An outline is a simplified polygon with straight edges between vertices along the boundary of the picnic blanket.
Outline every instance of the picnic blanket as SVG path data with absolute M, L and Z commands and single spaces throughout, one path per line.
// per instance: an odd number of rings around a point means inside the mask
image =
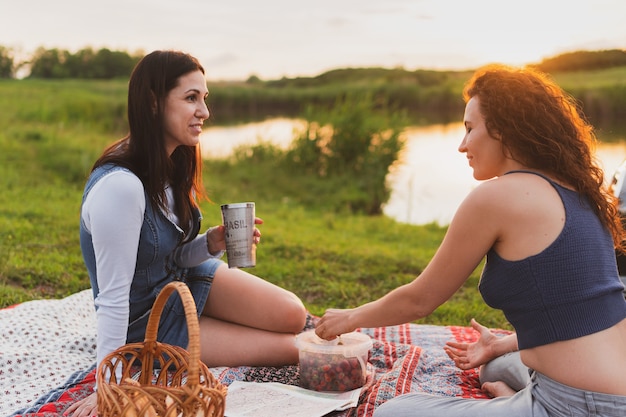
M 29 301 L 10 308 L 0 310 L 0 416 L 60 416 L 68 406 L 92 393 L 95 382 L 96 326 L 91 290 L 85 290 L 62 299 Z M 460 396 L 468 398 L 488 398 L 479 388 L 477 370 L 460 371 L 442 350 L 446 341 L 472 342 L 479 336 L 472 328 L 463 326 L 441 326 L 417 324 L 406 324 L 398 326 L 358 329 L 372 338 L 373 343 L 368 364 L 368 382 L 361 395 L 358 407 L 335 413 L 337 417 L 358 417 L 371 416 L 375 408 L 390 398 L 405 393 L 418 391 L 447 396 Z M 211 372 L 226 386 L 234 381 L 277 382 L 293 385 L 299 384 L 299 366 L 277 367 L 231 367 L 211 368 Z M 306 328 L 313 328 L 318 318 L 309 314 Z

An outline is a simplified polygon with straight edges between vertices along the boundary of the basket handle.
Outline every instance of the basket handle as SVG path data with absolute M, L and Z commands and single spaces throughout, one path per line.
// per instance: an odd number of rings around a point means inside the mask
M 158 295 L 149 316 L 145 337 L 145 342 L 156 342 L 159 322 L 161 315 L 167 300 L 174 291 L 177 291 L 181 298 L 185 313 L 188 330 L 188 334 L 189 342 L 188 349 L 190 356 L 190 363 L 188 367 L 188 382 L 197 385 L 199 384 L 200 341 L 199 332 L 199 327 L 196 304 L 187 285 L 179 281 L 173 281 L 164 286 Z

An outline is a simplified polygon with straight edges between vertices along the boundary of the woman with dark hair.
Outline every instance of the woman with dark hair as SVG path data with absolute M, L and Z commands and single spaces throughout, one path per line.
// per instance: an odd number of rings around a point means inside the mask
M 466 132 L 459 148 L 467 157 L 476 180 L 486 180 L 469 193 L 458 209 L 437 252 L 429 264 L 415 280 L 370 303 L 348 310 L 328 309 L 315 329 L 320 338 L 331 339 L 358 328 L 394 325 L 425 317 L 454 295 L 486 255 L 479 290 L 488 305 L 502 310 L 517 332 L 509 336 L 498 337 L 473 320 L 471 325 L 481 333 L 478 342 L 471 344 L 449 343 L 445 350 L 461 369 L 471 369 L 513 352 L 524 364 L 517 367 L 530 372 L 527 385 L 512 389 L 503 383 L 489 382 L 482 387 L 496 399 L 484 400 L 444 397 L 415 392 L 392 398 L 375 411 L 375 417 L 434 416 L 458 417 L 523 416 L 619 416 L 626 410 L 626 323 L 626 303 L 617 270 L 614 249 L 623 247 L 624 233 L 617 210 L 616 199 L 610 192 L 593 154 L 596 138 L 573 99 L 544 74 L 528 68 L 522 70 L 493 64 L 477 71 L 464 90 L 466 105 L 464 119 Z
M 278 366 L 298 363 L 295 335 L 305 326 L 306 311 L 301 301 L 292 293 L 239 269 L 230 269 L 220 258 L 225 250 L 224 225 L 219 225 L 199 234 L 201 217 L 197 199 L 205 197 L 202 179 L 199 139 L 204 121 L 210 117 L 205 101 L 208 94 L 203 66 L 193 57 L 178 51 L 155 51 L 144 57 L 134 69 L 129 82 L 128 99 L 129 134 L 107 148 L 94 165 L 84 190 L 80 226 L 81 248 L 92 286 L 97 320 L 97 364 L 110 352 L 127 343 L 143 341 L 150 310 L 160 290 L 168 283 L 175 280 L 185 282 L 190 289 L 195 301 L 199 318 L 202 361 L 209 366 Z M 188 338 L 184 312 L 180 298 L 172 295 L 165 306 L 159 327 L 158 341 L 187 348 Z M 96 415 L 96 393 L 71 406 L 65 413 L 77 416 Z M 254 228 L 255 244 L 260 241 L 260 231 Z

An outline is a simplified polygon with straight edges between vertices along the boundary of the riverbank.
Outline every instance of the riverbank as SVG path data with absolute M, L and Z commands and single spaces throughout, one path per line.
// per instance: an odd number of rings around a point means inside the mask
M 0 86 L 0 188 L 0 305 L 5 306 L 35 298 L 60 297 L 88 288 L 89 284 L 80 253 L 78 241 L 78 213 L 83 185 L 90 168 L 104 146 L 125 133 L 125 81 L 33 80 L 2 80 Z M 396 222 L 386 217 L 366 217 L 340 213 L 328 213 L 323 207 L 323 195 L 314 196 L 321 204 L 314 208 L 295 203 L 277 184 L 288 181 L 291 188 L 308 189 L 308 183 L 299 184 L 293 175 L 275 170 L 270 160 L 264 165 L 223 161 L 206 161 L 205 184 L 213 203 L 203 202 L 204 227 L 220 222 L 219 203 L 255 200 L 259 216 L 264 217 L 263 241 L 258 253 L 258 266 L 252 272 L 293 291 L 301 296 L 312 313 L 321 314 L 325 308 L 354 306 L 373 299 L 414 278 L 426 266 L 444 235 L 446 229 L 436 225 L 414 226 Z M 486 308 L 476 291 L 479 272 L 475 272 L 458 294 L 424 322 L 438 324 L 466 324 L 472 316 L 491 327 L 507 327 L 501 314 Z M 575 84 L 598 104 L 605 91 L 613 91 L 616 102 L 622 99 L 626 69 L 589 73 L 587 81 Z M 217 125 L 224 121 L 220 106 L 231 89 L 227 84 L 211 88 L 213 112 Z M 292 99 L 302 104 L 309 102 L 310 97 L 303 93 Z M 297 90 L 282 89 L 285 98 Z M 457 96 L 454 89 L 442 97 Z M 249 105 L 260 102 L 250 98 Z
M 78 216 L 83 186 L 90 168 L 104 146 L 121 135 L 118 123 L 120 83 L 68 82 L 0 82 L 0 187 L 3 191 L 0 195 L 0 307 L 39 298 L 60 298 L 90 287 L 79 249 Z M 203 202 L 203 229 L 220 222 L 219 204 L 249 200 L 257 202 L 257 214 L 266 221 L 262 226 L 263 240 L 257 252 L 257 267 L 249 271 L 299 294 L 312 314 L 322 314 L 326 308 L 355 306 L 381 296 L 390 290 L 411 280 L 426 266 L 444 235 L 446 229 L 435 225 L 413 226 L 396 222 L 384 216 L 358 216 L 347 213 L 333 213 L 295 203 L 277 184 L 288 180 L 290 187 L 298 187 L 297 178 L 285 172 L 277 171 L 269 158 L 262 164 L 218 160 L 205 162 L 205 184 L 212 202 Z M 508 327 L 503 315 L 484 306 L 476 289 L 478 272 L 454 298 L 423 322 L 438 324 L 467 324 L 473 316 L 490 327 Z M 323 204 L 323 194 L 317 198 Z

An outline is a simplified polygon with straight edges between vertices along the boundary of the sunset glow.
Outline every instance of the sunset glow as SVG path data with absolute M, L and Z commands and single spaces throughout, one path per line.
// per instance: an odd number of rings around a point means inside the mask
M 470 2 L 450 0 L 389 0 L 385 2 L 362 0 L 321 0 L 303 6 L 287 0 L 209 2 L 194 0 L 174 4 L 165 0 L 111 0 L 105 3 L 88 4 L 79 0 L 34 0 L 30 2 L 13 2 L 0 13 L 0 45 L 15 48 L 26 54 L 31 53 L 38 47 L 66 49 L 73 51 L 87 47 L 116 49 L 131 51 L 171 48 L 184 50 L 198 56 L 207 68 L 209 78 L 242 79 L 254 74 L 264 79 L 313 75 L 332 69 L 346 67 L 402 67 L 406 69 L 470 69 L 489 62 L 501 62 L 515 65 L 538 62 L 561 53 L 579 50 L 626 49 L 626 26 L 622 21 L 626 13 L 626 3 L 622 0 L 530 0 L 514 3 L 498 0 L 477 0 Z

